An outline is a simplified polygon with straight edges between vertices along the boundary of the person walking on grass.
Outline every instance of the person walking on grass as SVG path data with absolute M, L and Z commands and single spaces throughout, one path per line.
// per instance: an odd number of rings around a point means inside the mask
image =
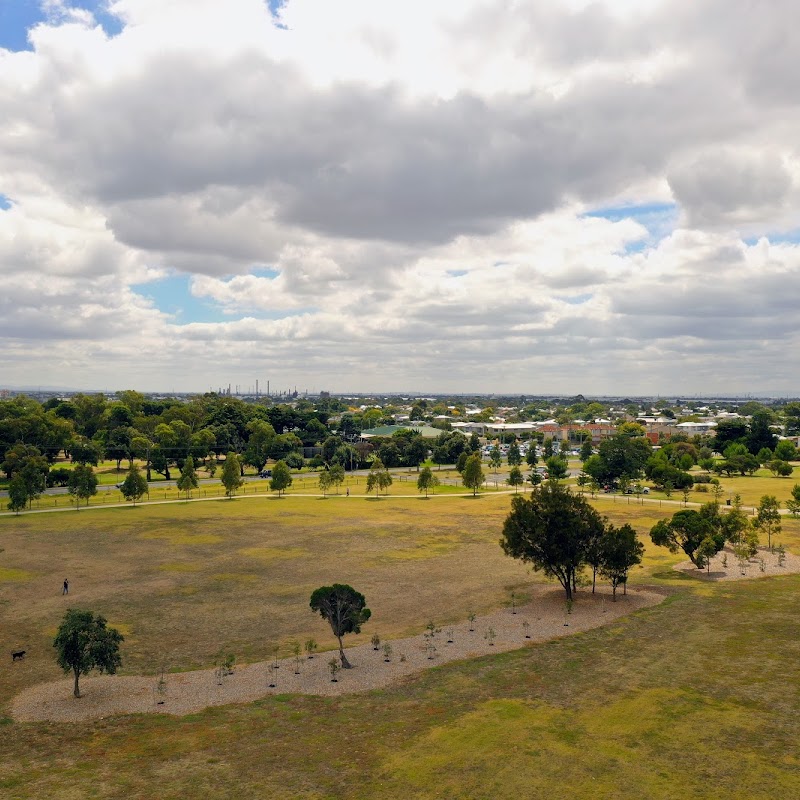
M 67 578 L 65 578 L 63 582 L 62 595 L 68 595 L 69 593 L 69 582 Z

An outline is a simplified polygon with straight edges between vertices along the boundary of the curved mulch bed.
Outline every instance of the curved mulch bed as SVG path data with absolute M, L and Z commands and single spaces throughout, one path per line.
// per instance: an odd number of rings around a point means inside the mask
M 772 552 L 766 547 L 760 548 L 757 555 L 741 566 L 731 547 L 726 547 L 710 559 L 709 569 L 700 570 L 689 560 L 676 564 L 673 568 L 691 576 L 710 581 L 724 581 L 743 580 L 778 575 L 796 574 L 800 572 L 800 556 L 785 552 L 783 565 L 779 564 L 778 552 Z
M 164 694 L 156 692 L 156 676 L 90 676 L 81 680 L 82 698 L 73 699 L 71 677 L 29 688 L 20 693 L 11 703 L 11 714 L 17 721 L 82 721 L 122 714 L 148 713 L 191 714 L 211 706 L 249 702 L 276 693 L 331 695 L 368 691 L 390 685 L 423 670 L 456 660 L 501 652 L 599 627 L 634 611 L 661 602 L 665 595 L 655 590 L 632 589 L 612 602 L 610 594 L 579 592 L 568 616 L 562 590 L 551 587 L 538 589 L 532 602 L 513 614 L 509 608 L 476 618 L 472 627 L 466 622 L 444 627 L 428 640 L 423 634 L 391 641 L 391 659 L 387 664 L 382 650 L 374 651 L 367 634 L 362 634 L 360 646 L 345 648 L 353 669 L 339 671 L 336 682 L 332 682 L 328 664 L 335 652 L 318 653 L 312 660 L 303 656 L 298 668 L 294 658 L 279 660 L 277 671 L 269 668 L 270 661 L 238 666 L 220 683 L 214 669 L 168 674 Z

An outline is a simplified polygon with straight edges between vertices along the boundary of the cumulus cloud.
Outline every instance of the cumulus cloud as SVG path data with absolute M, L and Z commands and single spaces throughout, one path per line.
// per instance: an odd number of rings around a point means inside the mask
M 0 330 L 8 344 L 0 363 L 8 383 L 42 382 L 45 374 L 62 383 L 99 383 L 194 389 L 270 375 L 320 388 L 521 391 L 711 391 L 753 387 L 731 382 L 732 366 L 740 363 L 760 388 L 785 389 L 772 367 L 795 357 L 798 251 L 793 232 L 800 228 L 796 45 L 789 0 L 763 7 L 741 0 L 701 0 L 695 3 L 473 0 L 457 3 L 288 0 L 275 17 L 263 0 L 116 0 L 107 7 L 122 29 L 110 36 L 90 13 L 64 0 L 51 0 L 46 19 L 31 31 L 32 52 L 0 52 L 0 191 L 12 204 L 0 213 Z M 227 322 L 179 320 L 159 308 L 158 281 L 168 275 L 188 275 L 191 297 L 219 308 Z

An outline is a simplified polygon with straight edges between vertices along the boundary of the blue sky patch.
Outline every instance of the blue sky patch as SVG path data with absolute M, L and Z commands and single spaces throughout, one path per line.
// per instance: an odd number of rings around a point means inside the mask
M 192 296 L 190 289 L 190 277 L 186 275 L 172 275 L 160 280 L 143 284 L 132 285 L 131 289 L 138 294 L 151 300 L 157 309 L 174 317 L 176 322 L 184 325 L 193 322 L 220 322 L 232 320 L 231 315 L 224 313 L 220 306 L 212 301 L 205 300 Z
M 678 206 L 673 203 L 648 203 L 650 204 L 632 205 L 600 208 L 587 212 L 582 216 L 603 218 L 615 222 L 631 218 L 646 226 L 645 220 L 667 216 L 677 216 Z
M 223 306 L 212 299 L 193 296 L 191 289 L 191 276 L 184 274 L 173 274 L 159 280 L 141 284 L 131 284 L 132 291 L 150 300 L 158 310 L 173 317 L 176 324 L 232 322 L 247 317 L 268 320 L 280 319 L 297 316 L 318 311 L 313 307 L 306 307 L 290 310 L 281 310 L 271 311 L 260 309 L 239 308 L 234 311 L 226 311 Z M 257 277 L 274 278 L 279 274 L 276 270 L 268 268 L 253 269 L 250 274 Z
M 48 15 L 43 11 L 41 0 L 0 0 L 0 47 L 13 51 L 32 50 L 27 38 L 28 31 L 37 24 L 48 20 Z M 92 13 L 97 23 L 103 27 L 108 36 L 113 36 L 119 33 L 123 26 L 121 20 L 107 12 L 107 0 L 77 0 L 69 4 L 71 8 L 88 10 Z
M 0 210 L 6 210 L 10 208 L 12 204 L 11 200 L 4 194 L 0 193 Z
M 571 305 L 580 305 L 585 303 L 592 299 L 594 295 L 593 293 L 585 293 L 576 295 L 555 297 L 557 299 Z
M 282 8 L 286 5 L 287 0 L 268 0 L 268 6 L 272 15 L 277 16 L 280 12 Z
M 468 270 L 457 269 L 447 270 L 447 275 L 455 278 L 464 276 L 468 274 Z
M 273 268 L 267 267 L 252 267 L 249 274 L 250 274 L 256 277 L 274 279 L 280 275 L 279 271 Z
M 286 30 L 287 26 L 280 21 L 280 12 L 289 0 L 268 0 L 268 6 L 274 23 L 276 27 Z
M 619 222 L 626 219 L 632 219 L 647 229 L 649 235 L 639 240 L 628 242 L 624 248 L 624 252 L 628 254 L 641 252 L 655 245 L 674 231 L 677 226 L 679 215 L 679 207 L 674 203 L 647 203 L 649 204 L 631 205 L 599 208 L 585 213 L 584 217 L 607 219 L 613 222 Z
M 756 236 L 747 237 L 742 240 L 749 246 L 755 245 L 762 238 L 766 238 L 772 244 L 800 244 L 800 229 L 789 232 L 776 234 L 776 233 L 771 234 L 767 233 Z

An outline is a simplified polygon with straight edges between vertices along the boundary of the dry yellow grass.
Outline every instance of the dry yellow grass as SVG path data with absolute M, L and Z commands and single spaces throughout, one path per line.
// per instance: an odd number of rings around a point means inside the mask
M 777 578 L 724 585 L 705 584 L 670 570 L 679 557 L 651 545 L 646 533 L 657 519 L 679 508 L 598 498 L 595 505 L 613 521 L 634 523 L 647 543 L 645 562 L 633 579 L 687 587 L 660 606 L 604 629 L 506 654 L 447 665 L 396 687 L 351 698 L 272 697 L 265 701 L 218 708 L 177 720 L 151 715 L 58 726 L 45 723 L 14 724 L 0 716 L 0 794 L 11 797 L 303 797 L 307 798 L 545 796 L 566 785 L 594 797 L 797 797 L 800 787 L 796 749 L 800 716 L 794 687 L 800 679 L 798 578 Z M 387 637 L 419 632 L 431 616 L 439 624 L 506 604 L 513 588 L 522 602 L 532 579 L 524 566 L 504 557 L 497 543 L 510 496 L 491 493 L 481 498 L 391 499 L 254 499 L 0 519 L 0 611 L 0 650 L 28 646 L 28 660 L 2 666 L 0 703 L 24 686 L 57 677 L 50 643 L 66 606 L 92 608 L 125 632 L 125 673 L 207 665 L 228 651 L 247 661 L 271 653 L 271 645 L 311 635 L 330 645 L 324 623 L 306 606 L 311 588 L 334 580 L 350 582 L 366 594 L 375 616 L 369 627 Z M 791 550 L 800 542 L 798 521 L 784 519 L 781 538 Z M 59 594 L 65 574 L 72 582 L 70 597 Z

